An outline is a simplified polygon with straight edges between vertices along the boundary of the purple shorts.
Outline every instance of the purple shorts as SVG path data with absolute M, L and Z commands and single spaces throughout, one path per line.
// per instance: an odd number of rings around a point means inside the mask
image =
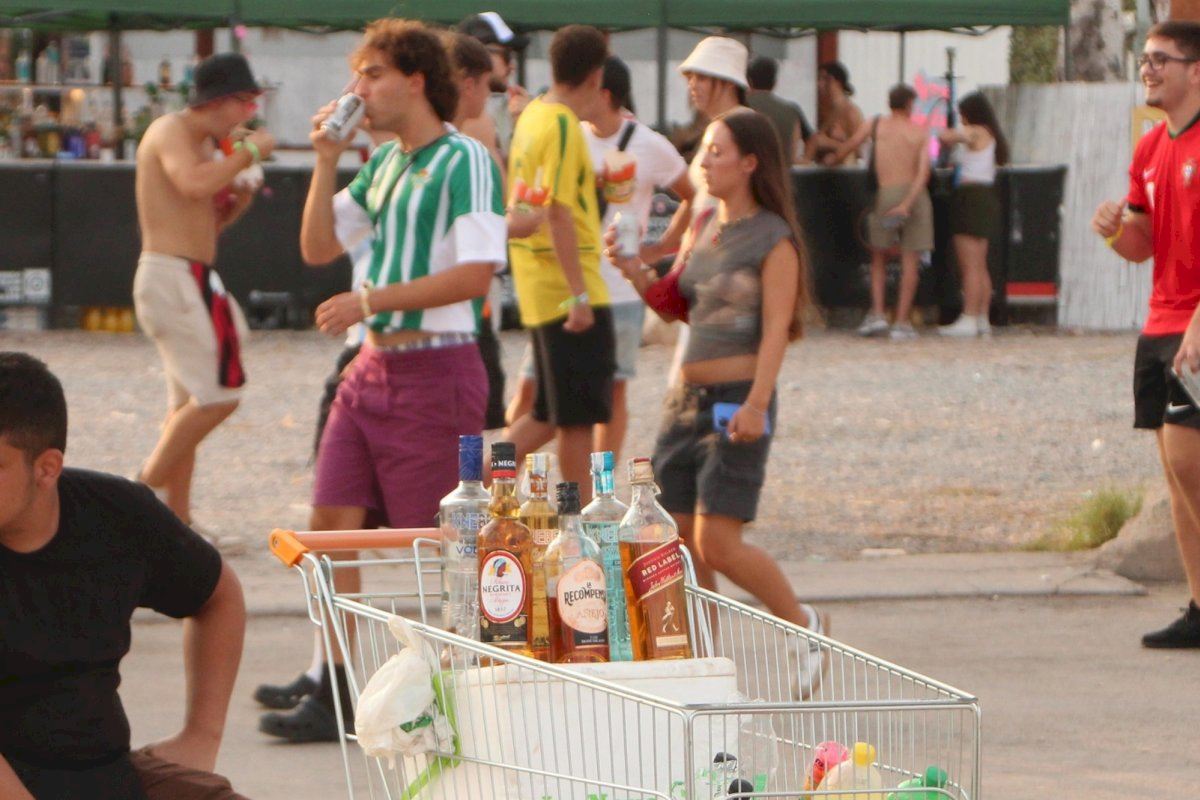
M 440 499 L 454 489 L 458 481 L 458 436 L 482 433 L 489 382 L 476 344 L 466 345 L 391 353 L 364 346 L 338 390 L 320 443 L 316 463 L 313 496 L 313 506 L 366 508 L 378 512 L 390 527 L 434 527 Z

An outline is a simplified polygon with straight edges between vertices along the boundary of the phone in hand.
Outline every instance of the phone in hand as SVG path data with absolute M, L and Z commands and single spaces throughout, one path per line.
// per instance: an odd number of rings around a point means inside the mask
M 730 421 L 741 405 L 736 403 L 720 402 L 714 404 L 712 409 L 714 430 L 728 437 L 728 426 Z M 768 435 L 772 433 L 771 419 L 767 415 L 764 419 L 764 434 Z

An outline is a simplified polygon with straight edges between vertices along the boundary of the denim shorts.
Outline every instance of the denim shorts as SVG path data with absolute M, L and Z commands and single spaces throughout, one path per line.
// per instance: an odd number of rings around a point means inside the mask
M 733 443 L 722 433 L 714 429 L 713 406 L 718 403 L 744 403 L 753 383 L 745 381 L 707 385 L 684 384 L 669 390 L 653 458 L 655 477 L 660 488 L 662 505 L 670 512 L 678 514 L 717 514 L 748 522 L 754 519 L 763 483 L 772 434 L 750 443 Z M 768 411 L 772 432 L 776 429 L 777 398 L 773 392 Z

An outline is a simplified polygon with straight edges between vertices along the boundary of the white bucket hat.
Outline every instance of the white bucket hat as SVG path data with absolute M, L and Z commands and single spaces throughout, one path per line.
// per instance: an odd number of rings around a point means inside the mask
M 746 73 L 748 58 L 747 48 L 739 41 L 725 37 L 711 36 L 700 41 L 678 69 L 681 74 L 695 73 L 709 76 L 732 83 L 744 89 L 748 88 Z

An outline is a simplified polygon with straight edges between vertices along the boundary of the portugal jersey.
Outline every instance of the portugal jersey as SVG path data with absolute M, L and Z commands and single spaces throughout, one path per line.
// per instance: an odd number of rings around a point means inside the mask
M 1200 301 L 1200 125 L 1200 116 L 1177 134 L 1170 134 L 1166 122 L 1159 123 L 1141 139 L 1136 148 L 1130 171 L 1130 189 L 1127 199 L 1130 210 L 1149 215 L 1153 248 L 1153 283 L 1149 314 L 1142 332 L 1148 335 L 1178 334 L 1185 331 Z

